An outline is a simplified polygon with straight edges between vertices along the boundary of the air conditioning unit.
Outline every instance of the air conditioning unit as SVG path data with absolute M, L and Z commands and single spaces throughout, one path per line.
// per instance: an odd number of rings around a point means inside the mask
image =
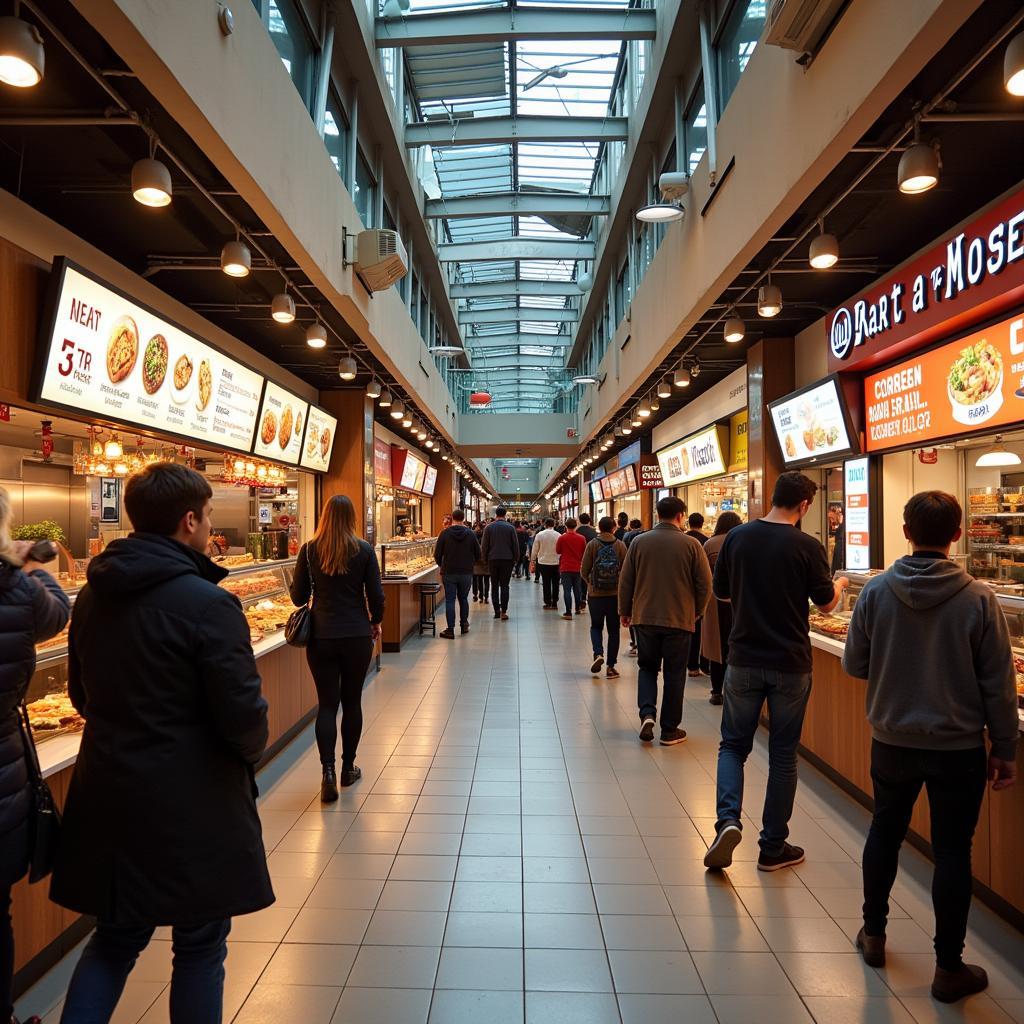
M 387 229 L 374 229 L 361 231 L 355 238 L 355 248 L 349 259 L 369 291 L 384 291 L 408 273 L 408 257 L 404 244 L 396 231 Z
M 765 43 L 804 53 L 812 53 L 844 6 L 846 0 L 770 0 L 766 20 Z

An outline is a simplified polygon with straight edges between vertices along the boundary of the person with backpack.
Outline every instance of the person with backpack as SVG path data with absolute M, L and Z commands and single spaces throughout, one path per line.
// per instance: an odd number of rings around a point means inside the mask
M 603 638 L 605 627 L 608 634 L 606 678 L 612 679 L 620 677 L 616 667 L 621 627 L 618 612 L 618 587 L 620 571 L 626 556 L 626 545 L 614 537 L 615 521 L 606 515 L 599 522 L 600 531 L 595 538 L 589 541 L 584 553 L 581 571 L 588 588 L 588 601 L 591 623 L 590 629 L 593 652 L 592 675 L 598 675 L 605 664 Z

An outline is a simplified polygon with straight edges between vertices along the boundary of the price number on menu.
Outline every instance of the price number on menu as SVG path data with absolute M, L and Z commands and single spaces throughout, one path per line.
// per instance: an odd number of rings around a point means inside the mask
M 92 353 L 82 348 L 77 348 L 73 340 L 64 338 L 60 351 L 57 369 L 59 374 L 65 377 L 73 376 L 77 379 L 86 381 L 90 380 Z M 77 370 L 76 367 L 76 355 L 77 357 Z

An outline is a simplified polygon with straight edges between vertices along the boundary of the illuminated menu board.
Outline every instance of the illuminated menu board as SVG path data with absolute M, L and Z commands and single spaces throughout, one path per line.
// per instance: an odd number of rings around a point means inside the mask
M 399 487 L 405 489 L 421 491 L 425 474 L 425 464 L 409 452 L 407 452 Z
M 253 446 L 264 377 L 62 257 L 55 264 L 47 316 L 44 321 L 32 398 L 73 413 L 93 415 L 204 445 L 249 453 Z
M 435 491 L 438 473 L 437 468 L 432 466 L 426 466 L 425 475 L 423 485 L 423 493 L 432 497 Z
M 305 438 L 303 443 L 300 464 L 303 468 L 325 472 L 328 468 L 330 461 L 337 430 L 337 419 L 318 407 L 309 405 Z
M 253 454 L 294 465 L 299 463 L 303 450 L 303 433 L 309 408 L 308 403 L 271 381 L 267 381 L 258 421 L 258 430 L 253 446 Z
M 844 462 L 844 518 L 845 540 L 845 569 L 850 570 L 866 570 L 871 568 L 870 543 L 870 494 L 867 457 Z
M 850 429 L 845 403 L 839 389 L 837 377 L 830 377 L 818 384 L 770 404 L 771 416 L 786 465 L 808 464 L 827 456 L 846 455 L 857 451 L 857 443 Z

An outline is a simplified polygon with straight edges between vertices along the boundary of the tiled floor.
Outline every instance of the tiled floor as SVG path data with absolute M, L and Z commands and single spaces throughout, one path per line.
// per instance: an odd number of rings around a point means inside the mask
M 228 960 L 225 1020 L 243 1024 L 461 1024 L 465 1022 L 549 1024 L 659 1024 L 670 1021 L 774 1024 L 937 1021 L 1024 1022 L 1024 938 L 977 904 L 968 954 L 988 967 L 990 992 L 948 1009 L 927 996 L 932 966 L 926 863 L 910 850 L 895 894 L 887 970 L 868 970 L 853 949 L 860 899 L 858 864 L 867 818 L 862 809 L 805 764 L 792 837 L 807 849 L 807 864 L 771 875 L 755 871 L 755 836 L 766 761 L 762 746 L 755 749 L 747 774 L 748 832 L 735 865 L 723 876 L 708 875 L 700 862 L 715 819 L 714 779 L 719 711 L 707 703 L 707 679 L 689 682 L 685 719 L 690 742 L 674 748 L 644 747 L 636 740 L 635 660 L 623 657 L 619 681 L 591 678 L 587 620 L 569 622 L 539 609 L 539 586 L 513 581 L 512 620 L 498 624 L 481 605 L 470 636 L 452 642 L 424 639 L 389 657 L 365 693 L 366 726 L 359 757 L 365 778 L 332 806 L 319 805 L 317 756 L 308 731 L 261 776 L 261 812 L 278 905 L 234 923 Z M 140 959 L 115 1019 L 121 1024 L 166 1022 L 171 953 L 165 935 Z M 22 1000 L 21 1012 L 50 1012 L 45 1024 L 56 1024 L 71 957 Z

